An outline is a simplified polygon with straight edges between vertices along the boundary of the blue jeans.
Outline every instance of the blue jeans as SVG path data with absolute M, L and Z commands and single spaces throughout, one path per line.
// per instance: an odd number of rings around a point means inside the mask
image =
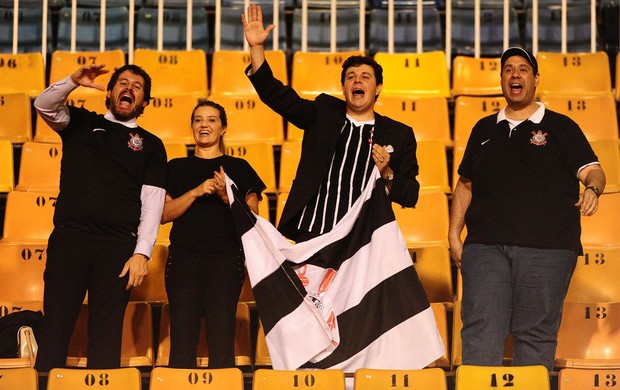
M 509 333 L 513 335 L 513 366 L 541 364 L 553 371 L 558 332 L 562 311 L 562 306 L 577 259 L 577 254 L 568 250 L 540 249 L 512 246 L 469 244 L 464 247 L 462 258 L 463 293 L 462 308 L 463 329 L 461 333 L 462 339 L 463 364 L 491 366 L 502 365 L 505 340 Z

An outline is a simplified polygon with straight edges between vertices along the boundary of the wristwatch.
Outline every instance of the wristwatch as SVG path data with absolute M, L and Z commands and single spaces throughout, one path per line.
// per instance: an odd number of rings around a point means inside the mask
M 394 172 L 390 170 L 385 177 L 384 180 L 389 181 L 393 181 L 394 176 Z
M 598 187 L 594 186 L 587 186 L 584 191 L 590 189 L 588 190 L 592 190 L 595 193 L 597 197 L 600 197 L 601 193 L 601 191 Z

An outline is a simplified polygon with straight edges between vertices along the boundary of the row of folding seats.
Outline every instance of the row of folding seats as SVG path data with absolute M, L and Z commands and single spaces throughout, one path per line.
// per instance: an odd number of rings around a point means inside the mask
M 295 370 L 290 371 L 265 369 L 257 370 L 251 374 L 252 388 L 256 390 L 271 390 L 294 389 L 301 387 L 311 387 L 316 390 L 342 390 L 349 388 L 356 390 L 373 390 L 385 388 L 409 388 L 412 382 L 417 390 L 445 390 L 449 388 L 446 374 L 441 369 L 429 368 L 418 370 L 387 370 L 362 368 L 355 371 L 352 387 L 348 387 L 344 372 L 337 369 L 315 371 Z M 516 390 L 550 390 L 550 377 L 548 372 L 543 366 L 497 367 L 461 366 L 456 371 L 454 377 L 454 390 L 479 389 L 501 387 L 510 387 Z M 244 390 L 244 373 L 237 368 L 219 369 L 180 369 L 157 367 L 150 372 L 149 390 L 161 390 L 173 388 L 180 390 L 192 390 L 199 382 L 206 383 L 214 389 Z M 125 368 L 105 370 L 79 370 L 67 368 L 51 371 L 47 381 L 47 390 L 88 390 L 99 378 L 105 378 L 105 385 L 114 381 L 116 390 L 141 390 L 143 386 L 140 371 L 134 368 Z M 600 383 L 613 384 L 620 371 L 616 369 L 601 370 L 575 369 L 567 368 L 559 371 L 557 390 L 585 390 L 598 388 Z M 38 390 L 38 373 L 33 368 L 0 369 L 3 380 L 7 385 L 26 390 Z
M 473 124 L 460 120 L 459 115 L 468 111 L 459 109 L 464 96 L 500 95 L 498 77 L 499 59 L 479 59 L 460 57 L 455 58 L 451 92 L 443 51 L 420 54 L 377 54 L 376 58 L 385 68 L 385 82 L 377 110 L 412 125 L 419 140 L 441 140 L 448 146 L 452 145 L 446 97 L 457 97 L 454 142 L 461 137 L 461 128 L 470 129 Z M 540 97 L 549 107 L 574 117 L 591 140 L 617 138 L 616 111 L 611 86 L 611 79 L 605 53 L 556 55 L 542 52 L 538 55 L 542 76 L 538 90 Z M 209 96 L 206 59 L 202 51 L 164 51 L 137 50 L 135 61 L 153 75 L 153 103 L 139 120 L 141 125 L 152 130 L 167 142 L 193 143 L 186 118 L 198 99 Z M 245 52 L 221 51 L 214 54 L 213 59 L 210 98 L 223 104 L 231 112 L 227 139 L 239 142 L 254 140 L 280 145 L 285 140 L 300 139 L 301 132 L 291 125 L 286 128 L 280 117 L 260 102 L 247 78 L 240 76 L 250 59 Z M 44 72 L 41 59 L 34 55 L 0 55 L 0 91 L 3 95 L 0 111 L 6 119 L 0 125 L 0 138 L 16 143 L 28 141 L 58 142 L 60 138 L 38 119 L 33 137 L 29 96 L 35 96 L 44 86 Z M 298 53 L 293 58 L 291 84 L 303 96 L 312 97 L 321 92 L 340 95 L 339 75 L 341 63 L 346 56 L 354 53 Z M 126 63 L 121 51 L 105 52 L 54 52 L 50 69 L 50 80 L 55 81 L 67 75 L 81 63 L 104 62 L 111 68 Z M 105 112 L 103 92 L 80 87 L 70 95 L 70 102 L 100 112 Z M 271 50 L 267 56 L 278 78 L 287 81 L 287 67 L 284 52 Z M 502 99 L 498 97 L 492 108 L 503 105 Z M 485 106 L 489 99 L 484 99 L 475 104 Z M 109 76 L 102 76 L 100 82 L 106 83 Z M 471 119 L 480 112 L 475 110 Z
M 451 9 L 450 20 L 444 21 L 441 13 L 432 3 L 422 7 L 424 51 L 443 50 L 444 45 L 442 24 L 451 25 L 451 45 L 453 54 L 470 55 L 474 54 L 474 16 L 473 1 L 455 1 Z M 486 56 L 498 56 L 503 50 L 503 9 L 500 3 L 482 4 L 480 17 L 481 25 L 480 35 L 481 53 Z M 561 12 L 556 3 L 540 2 L 538 10 L 538 50 L 559 52 L 561 48 Z M 590 51 L 590 8 L 588 1 L 568 4 L 567 36 L 569 51 Z M 336 47 L 342 51 L 359 49 L 360 36 L 359 5 L 354 2 L 348 7 L 340 2 L 336 15 L 338 29 Z M 417 44 L 417 7 L 398 7 L 394 12 L 394 51 L 399 52 L 413 51 Z M 100 10 L 96 7 L 80 6 L 77 10 L 76 50 L 98 50 L 100 46 L 99 33 Z M 43 12 L 41 7 L 23 7 L 19 11 L 20 21 L 18 47 L 21 52 L 41 51 L 41 23 Z M 129 16 L 127 6 L 109 4 L 106 11 L 106 49 L 128 50 L 129 33 L 127 23 Z M 239 16 L 243 11 L 243 2 L 224 3 L 221 12 L 221 49 L 243 49 L 244 41 Z M 299 7 L 287 8 L 282 4 L 279 12 L 278 31 L 281 48 L 294 51 L 301 50 L 302 12 Z M 324 8 L 309 8 L 307 15 L 308 27 L 308 50 L 330 50 L 331 10 Z M 136 10 L 135 47 L 157 48 L 158 15 L 155 1 Z M 187 10 L 183 7 L 165 7 L 164 12 L 164 49 L 185 49 Z M 367 34 L 368 50 L 372 53 L 388 50 L 388 12 L 383 4 L 369 9 Z M 215 17 L 198 1 L 192 12 L 192 47 L 210 52 L 215 48 L 211 32 Z M 511 45 L 522 44 L 529 48 L 532 43 L 532 7 L 523 8 L 513 4 L 509 11 L 509 35 Z M 48 52 L 55 49 L 68 50 L 71 46 L 72 7 L 64 7 L 58 10 L 57 26 L 51 24 L 57 18 L 49 18 Z M 12 5 L 0 11 L 5 16 L 0 19 L 0 51 L 10 51 L 12 47 Z M 273 22 L 272 2 L 263 2 L 266 22 Z
M 52 229 L 52 219 L 56 197 L 55 193 L 11 191 L 7 198 L 3 237 L 0 241 L 0 269 L 5 281 L 0 287 L 0 298 L 16 300 L 41 300 L 43 292 L 43 272 L 46 260 L 46 249 L 47 239 Z M 460 298 L 460 285 L 453 282 L 447 239 L 448 225 L 448 200 L 445 193 L 436 191 L 421 192 L 416 208 L 403 208 L 394 204 L 393 210 L 414 264 L 431 302 L 452 303 L 454 297 Z M 591 217 L 582 218 L 582 241 L 584 245 L 584 255 L 580 257 L 567 297 L 569 302 L 620 301 L 620 288 L 615 280 L 620 270 L 620 227 L 616 217 L 620 211 L 620 193 L 602 194 L 600 201 L 600 212 Z M 165 301 L 164 272 L 166 262 L 169 228 L 169 223 L 160 231 L 152 258 L 149 264 L 149 277 L 142 287 L 132 290 L 132 299 L 160 303 Z M 288 193 L 277 194 L 276 224 L 287 198 Z M 260 214 L 269 220 L 269 211 L 262 207 Z M 252 298 L 243 301 L 251 302 Z
M 556 371 L 567 368 L 610 369 L 620 369 L 620 335 L 614 330 L 620 317 L 620 302 L 598 302 L 584 303 L 564 302 L 562 320 L 558 334 L 558 342 L 554 365 Z M 121 358 L 121 367 L 142 367 L 147 368 L 168 366 L 170 349 L 168 304 L 163 304 L 158 329 L 158 340 L 154 341 L 152 305 L 146 302 L 130 301 L 125 312 Z M 257 346 L 253 347 L 249 305 L 239 302 L 237 307 L 235 341 L 235 365 L 245 370 L 271 367 L 271 359 L 260 320 L 255 336 Z M 455 302 L 452 311 L 452 324 L 448 318 L 446 306 L 440 303 L 430 303 L 444 346 L 444 354 L 426 367 L 454 371 L 463 365 L 460 333 L 462 328 L 461 313 L 461 300 Z M 88 304 L 82 306 L 71 340 L 66 362 L 68 367 L 87 367 L 86 359 Z M 42 301 L 22 301 L 0 300 L 0 307 L 3 315 L 23 310 L 42 310 Z M 197 366 L 202 369 L 208 367 L 208 344 L 202 327 L 197 352 Z M 0 358 L 0 367 L 27 367 L 33 365 L 29 359 L 18 360 L 12 359 L 4 361 Z M 512 358 L 512 339 L 508 337 L 505 344 L 504 361 L 509 365 Z M 152 353 L 154 344 L 157 354 Z

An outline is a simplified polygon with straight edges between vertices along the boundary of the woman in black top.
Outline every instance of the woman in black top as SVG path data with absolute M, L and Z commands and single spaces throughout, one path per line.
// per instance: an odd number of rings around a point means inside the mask
M 174 221 L 170 235 L 169 256 L 166 271 L 166 288 L 170 310 L 170 336 L 171 346 L 169 366 L 180 368 L 196 368 L 196 355 L 201 319 L 204 315 L 209 351 L 209 368 L 233 367 L 235 363 L 234 344 L 236 308 L 244 277 L 243 254 L 231 215 L 225 182 L 225 172 L 245 197 L 246 203 L 256 213 L 265 185 L 253 169 L 245 160 L 225 155 L 223 138 L 227 125 L 226 113 L 222 106 L 211 101 L 205 101 L 198 104 L 192 112 L 191 124 L 196 144 L 195 156 L 171 160 L 168 164 L 165 204 L 162 223 Z

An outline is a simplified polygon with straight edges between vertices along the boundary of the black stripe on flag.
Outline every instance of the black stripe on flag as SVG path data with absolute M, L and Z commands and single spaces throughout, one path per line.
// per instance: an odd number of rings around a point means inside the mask
M 337 319 L 340 332 L 340 344 L 329 356 L 317 363 L 307 363 L 303 368 L 328 368 L 347 360 L 361 351 L 383 334 L 404 321 L 430 307 L 425 294 L 413 294 L 412 292 L 424 291 L 413 265 L 386 279 L 367 293 L 359 304 L 340 314 Z

